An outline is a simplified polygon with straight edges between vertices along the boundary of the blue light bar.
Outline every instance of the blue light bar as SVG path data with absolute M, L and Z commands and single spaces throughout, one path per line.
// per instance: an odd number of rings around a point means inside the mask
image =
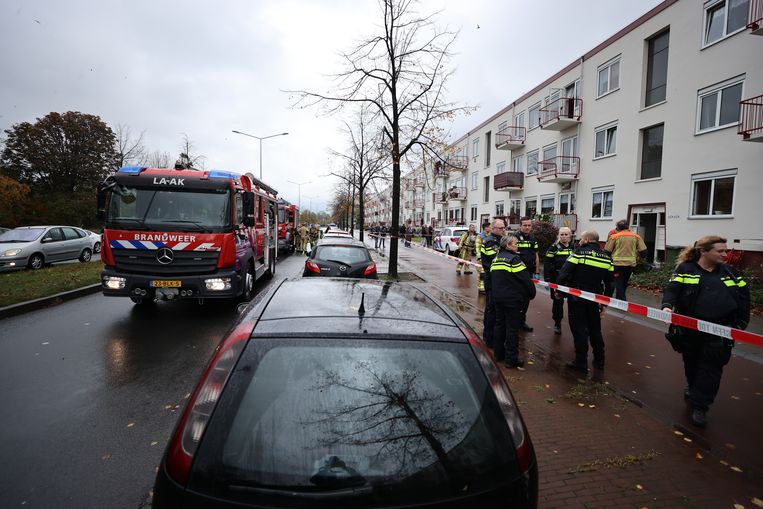
M 208 174 L 208 178 L 218 178 L 236 180 L 241 176 L 232 172 L 216 170 L 211 170 Z
M 137 166 L 124 166 L 118 170 L 118 173 L 128 174 L 132 174 L 135 175 L 139 174 L 145 169 L 147 169 L 145 167 Z

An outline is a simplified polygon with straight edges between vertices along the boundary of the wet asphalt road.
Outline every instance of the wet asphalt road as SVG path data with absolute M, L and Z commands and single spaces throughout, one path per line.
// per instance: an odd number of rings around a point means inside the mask
M 234 303 L 209 301 L 202 307 L 194 301 L 157 304 L 144 310 L 125 298 L 105 298 L 99 293 L 58 305 L 0 321 L 0 423 L 0 507 L 138 508 L 147 502 L 161 456 L 181 410 L 214 349 L 235 317 Z M 257 282 L 258 295 L 262 295 L 270 285 L 286 277 L 300 276 L 305 257 L 295 255 L 279 259 L 275 279 Z

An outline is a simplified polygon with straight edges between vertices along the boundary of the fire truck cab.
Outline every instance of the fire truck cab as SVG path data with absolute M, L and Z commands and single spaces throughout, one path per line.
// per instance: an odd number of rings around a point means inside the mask
M 278 247 L 279 253 L 294 253 L 296 244 L 295 241 L 297 226 L 297 206 L 281 198 L 278 201 Z
M 102 291 L 105 296 L 127 296 L 137 304 L 159 300 L 196 299 L 202 304 L 206 298 L 232 298 L 251 300 L 255 281 L 264 276 L 272 277 L 275 272 L 278 228 L 277 192 L 250 174 L 242 175 L 224 171 L 179 170 L 137 167 L 123 167 L 100 184 L 98 196 L 99 216 L 105 220 L 101 258 L 105 266 L 101 275 Z

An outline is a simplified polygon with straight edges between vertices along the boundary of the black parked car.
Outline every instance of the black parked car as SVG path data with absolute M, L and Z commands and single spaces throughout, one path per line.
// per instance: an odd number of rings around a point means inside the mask
M 359 241 L 349 238 L 325 238 L 316 243 L 306 260 L 302 277 L 345 277 L 378 279 L 377 268 L 365 244 Z
M 334 278 L 304 279 L 283 281 L 254 306 L 250 304 L 218 347 L 179 420 L 158 470 L 154 493 L 153 508 L 334 508 L 338 507 L 475 508 L 536 508 L 538 483 L 536 459 L 530 437 L 506 381 L 481 339 L 451 311 L 414 286 L 397 283 Z

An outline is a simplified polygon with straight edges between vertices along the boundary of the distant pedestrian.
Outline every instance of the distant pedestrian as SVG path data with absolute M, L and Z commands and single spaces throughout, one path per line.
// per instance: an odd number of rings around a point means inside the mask
M 472 257 L 476 243 L 477 234 L 474 226 L 472 223 L 469 227 L 468 231 L 462 234 L 459 241 L 459 249 L 460 247 L 459 257 L 466 262 L 471 262 Z M 457 274 L 461 274 L 462 268 L 464 274 L 470 274 L 473 272 L 469 263 L 458 262 L 456 269 Z
M 382 250 L 386 249 L 386 240 L 387 230 L 386 226 L 382 225 L 379 229 L 379 245 L 378 249 Z
M 592 230 L 582 232 L 579 245 L 561 268 L 557 278 L 560 284 L 585 291 L 611 296 L 613 291 L 612 284 L 613 267 L 610 255 L 599 247 L 599 234 Z M 588 352 L 589 340 L 593 353 L 593 367 L 598 370 L 603 370 L 605 363 L 605 348 L 601 328 L 601 315 L 607 307 L 595 302 L 569 295 L 569 324 L 574 338 L 575 360 L 566 364 L 567 367 L 582 373 L 588 373 Z
M 638 234 L 631 232 L 628 228 L 628 221 L 624 219 L 617 222 L 616 227 L 616 232 L 611 235 L 607 241 L 604 249 L 611 254 L 614 265 L 614 276 L 615 298 L 622 300 L 626 300 L 626 291 L 633 268 L 637 266 L 639 257 L 645 257 L 647 251 L 647 247 L 642 239 Z
M 373 236 L 374 240 L 374 246 L 376 250 L 378 250 L 379 242 L 379 235 L 380 229 L 379 225 L 376 223 L 372 226 L 371 231 L 371 235 Z
M 670 311 L 721 325 L 742 329 L 746 328 L 750 319 L 750 300 L 749 287 L 738 271 L 726 264 L 727 252 L 726 239 L 719 236 L 704 236 L 679 254 L 676 268 L 664 293 L 662 305 L 663 310 Z M 723 369 L 730 359 L 734 340 L 694 330 L 678 328 L 681 338 L 684 369 L 687 385 L 684 391 L 684 397 L 692 406 L 691 422 L 698 427 L 706 427 L 706 413 L 718 393 Z
M 477 236 L 475 240 L 475 245 L 476 261 L 481 265 L 478 269 L 479 273 L 478 284 L 478 294 L 485 294 L 485 276 L 483 268 L 481 264 L 481 252 L 482 243 L 490 236 L 492 229 L 491 224 L 486 220 L 482 225 L 482 231 Z
M 539 278 L 538 272 L 539 268 L 538 244 L 532 233 L 532 220 L 528 217 L 522 217 L 520 221 L 520 231 L 517 233 L 519 254 L 525 264 L 535 280 Z M 526 307 L 523 312 L 523 321 L 520 329 L 528 332 L 533 331 L 533 327 L 528 324 L 526 319 L 527 309 Z M 529 301 L 526 303 L 529 305 Z
M 505 229 L 505 223 L 500 219 L 494 219 L 491 229 L 491 232 L 481 244 L 480 251 L 480 259 L 484 273 L 486 302 L 483 317 L 483 339 L 487 346 L 492 347 L 495 345 L 493 340 L 495 323 L 495 307 L 492 295 L 491 288 L 490 266 L 498 252 L 501 238 Z M 502 358 L 496 358 L 500 361 L 505 360 Z
M 409 226 L 405 232 L 404 236 L 405 240 L 404 246 L 410 248 L 411 246 L 411 242 L 413 234 L 413 227 Z
M 509 368 L 524 367 L 524 360 L 519 357 L 518 347 L 519 329 L 522 323 L 522 310 L 526 309 L 527 303 L 535 297 L 536 290 L 531 278 L 531 274 L 517 253 L 518 249 L 518 239 L 512 235 L 502 236 L 499 244 L 500 250 L 493 260 L 490 267 L 490 281 L 492 297 L 495 309 L 495 322 L 493 340 L 494 351 L 496 359 L 505 358 L 505 365 Z
M 551 283 L 557 283 L 559 272 L 567 259 L 572 253 L 571 232 L 570 228 L 566 227 L 562 227 L 559 229 L 557 242 L 550 246 L 547 250 L 544 259 L 544 281 Z M 561 325 L 564 315 L 564 303 L 566 294 L 557 290 L 550 289 L 550 294 L 552 301 L 552 318 L 554 322 L 553 330 L 555 334 L 562 334 Z
M 426 227 L 427 231 L 427 238 L 426 236 L 427 242 L 427 247 L 432 248 L 433 244 L 434 233 L 434 229 L 432 225 L 431 224 Z

